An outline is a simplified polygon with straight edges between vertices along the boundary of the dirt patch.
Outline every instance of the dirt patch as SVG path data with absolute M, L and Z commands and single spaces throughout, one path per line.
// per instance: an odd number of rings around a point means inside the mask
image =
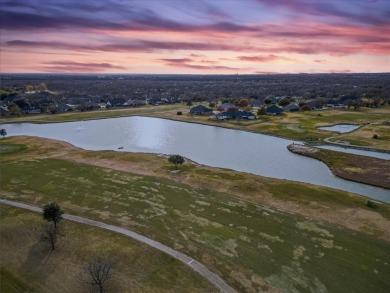
M 301 133 L 305 132 L 305 130 L 301 128 L 300 127 L 298 124 L 287 124 L 286 127 L 287 129 L 292 130 L 296 132 Z

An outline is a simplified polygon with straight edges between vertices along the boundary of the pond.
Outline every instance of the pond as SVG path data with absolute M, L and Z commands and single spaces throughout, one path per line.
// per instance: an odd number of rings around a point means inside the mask
M 318 127 L 318 129 L 323 130 L 337 132 L 341 133 L 345 133 L 350 132 L 360 127 L 361 126 L 356 125 L 346 124 L 338 124 L 336 125 L 330 126 Z
M 78 147 L 90 150 L 114 150 L 163 154 L 178 154 L 188 158 L 198 163 L 216 167 L 221 167 L 268 177 L 291 180 L 315 184 L 352 192 L 386 202 L 390 203 L 390 194 L 389 190 L 349 181 L 333 176 L 327 166 L 319 161 L 289 152 L 286 147 L 294 141 L 276 137 L 230 129 L 147 117 L 127 117 L 76 122 L 44 124 L 32 124 L 26 123 L 1 125 L 6 129 L 9 136 L 26 135 L 42 137 L 66 141 Z

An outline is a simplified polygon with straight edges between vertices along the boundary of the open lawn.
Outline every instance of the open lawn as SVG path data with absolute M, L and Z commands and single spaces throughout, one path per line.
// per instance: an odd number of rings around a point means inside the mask
M 89 292 L 87 287 L 80 279 L 83 265 L 95 257 L 102 256 L 111 259 L 115 264 L 115 273 L 113 279 L 107 283 L 108 292 L 178 292 L 185 288 L 192 292 L 219 292 L 200 276 L 180 262 L 165 254 L 126 237 L 97 228 L 79 224 L 64 220 L 60 225 L 62 230 L 56 249 L 51 253 L 50 244 L 42 240 L 44 220 L 39 214 L 0 204 L 0 254 L 1 258 L 0 271 L 0 291 L 9 293 L 16 292 Z
M 172 105 L 150 106 L 150 105 L 134 108 L 123 108 L 105 109 L 101 109 L 93 111 L 88 111 L 82 112 L 78 111 L 54 114 L 50 114 L 28 115 L 18 117 L 14 116 L 6 117 L 0 117 L 0 123 L 28 122 L 39 123 L 47 123 L 60 122 L 77 121 L 94 119 L 98 119 L 118 117 L 125 117 L 137 115 L 143 116 L 144 115 L 151 115 L 159 113 L 157 112 L 176 111 L 185 111 L 186 108 L 184 104 L 174 104 Z
M 280 290 L 286 292 L 386 292 L 390 285 L 388 277 L 390 273 L 389 218 L 389 205 L 380 205 L 377 211 L 365 207 L 361 198 L 338 191 L 280 180 L 266 178 L 186 163 L 179 174 L 172 174 L 166 159 L 152 155 L 81 151 L 64 144 L 57 145 L 47 140 L 20 138 L 5 139 L 3 143 L 21 144 L 24 139 L 29 149 L 22 154 L 11 153 L 1 156 L 1 197 L 41 206 L 52 201 L 59 203 L 66 212 L 99 220 L 134 230 L 194 257 L 220 276 L 239 291 Z M 62 158 L 55 158 L 56 154 Z

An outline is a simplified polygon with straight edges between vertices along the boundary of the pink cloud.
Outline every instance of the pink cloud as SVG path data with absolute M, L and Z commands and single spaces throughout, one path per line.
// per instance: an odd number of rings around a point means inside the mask
M 280 60 L 289 61 L 293 61 L 293 59 L 281 56 L 270 54 L 271 55 L 261 56 L 239 56 L 238 59 L 242 61 L 253 62 L 264 63 L 276 61 Z
M 62 72 L 66 73 L 77 72 L 83 72 L 94 73 L 103 72 L 107 70 L 122 70 L 126 69 L 125 67 L 111 64 L 109 63 L 101 63 L 85 62 L 63 61 L 52 61 L 50 62 L 42 62 L 42 71 L 47 72 Z
M 167 58 L 169 59 L 159 59 L 159 61 L 163 62 L 165 65 L 170 66 L 177 67 L 194 69 L 199 70 L 213 71 L 217 70 L 238 71 L 246 70 L 242 68 L 237 68 L 225 66 L 217 65 L 205 65 L 193 64 L 194 60 L 188 59 L 190 58 L 171 59 Z

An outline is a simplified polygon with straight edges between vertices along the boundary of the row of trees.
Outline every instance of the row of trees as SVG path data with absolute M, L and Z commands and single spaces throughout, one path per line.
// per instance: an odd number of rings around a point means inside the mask
M 232 76 L 123 76 L 107 76 L 103 78 L 99 76 L 46 75 L 26 76 L 5 75 L 1 81 L 0 96 L 5 98 L 10 95 L 28 93 L 26 96 L 32 97 L 39 93 L 45 93 L 48 87 L 52 93 L 56 93 L 55 99 L 66 99 L 76 97 L 89 100 L 94 97 L 99 100 L 107 98 L 122 97 L 137 99 L 176 97 L 184 101 L 190 100 L 195 101 L 206 101 L 240 98 L 263 99 L 269 96 L 298 96 L 304 99 L 312 99 L 320 97 L 327 98 L 340 98 L 347 95 L 353 99 L 368 97 L 386 99 L 389 103 L 390 91 L 388 84 L 389 74 L 381 74 L 311 75 L 274 75 L 264 76 L 260 75 Z

